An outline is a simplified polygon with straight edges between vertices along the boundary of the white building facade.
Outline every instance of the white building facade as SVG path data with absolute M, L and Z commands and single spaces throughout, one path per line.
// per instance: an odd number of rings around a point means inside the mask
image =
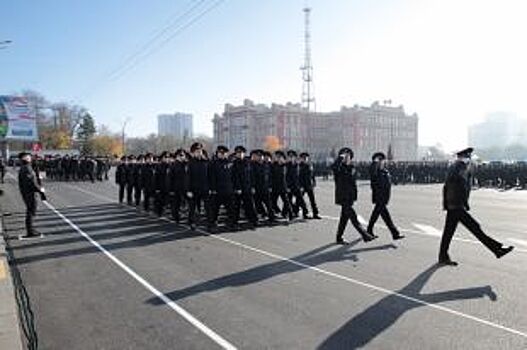
M 173 114 L 164 114 L 158 115 L 158 135 L 163 136 L 172 136 L 178 139 L 184 140 L 185 139 L 189 139 L 193 137 L 193 115 L 184 113 L 175 113 Z

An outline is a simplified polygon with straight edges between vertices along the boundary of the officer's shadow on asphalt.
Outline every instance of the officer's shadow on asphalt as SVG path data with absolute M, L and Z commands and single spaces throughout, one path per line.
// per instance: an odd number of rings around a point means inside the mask
M 478 299 L 486 297 L 493 301 L 497 301 L 497 296 L 490 286 L 475 287 L 432 293 L 424 294 L 420 292 L 439 266 L 434 264 L 421 273 L 407 285 L 397 292 L 398 294 L 422 301 L 422 303 L 403 298 L 398 295 L 392 294 L 385 297 L 359 314 L 354 317 L 320 344 L 318 349 L 355 349 L 364 347 L 383 332 L 396 323 L 398 319 L 411 310 L 430 304 L 436 304 L 449 301 L 461 300 Z
M 198 295 L 202 293 L 212 292 L 226 288 L 239 287 L 261 282 L 278 276 L 299 271 L 304 270 L 309 266 L 316 267 L 327 263 L 348 260 L 356 263 L 359 259 L 357 254 L 366 252 L 393 249 L 398 248 L 393 244 L 388 244 L 376 246 L 352 249 L 363 239 L 357 239 L 344 246 L 340 245 L 335 249 L 329 249 L 337 246 L 334 244 L 327 244 L 310 251 L 289 259 L 307 266 L 295 264 L 288 261 L 279 261 L 263 265 L 217 278 L 178 290 L 172 291 L 164 294 L 170 299 L 174 301 Z M 154 305 L 164 305 L 165 303 L 156 296 L 147 300 L 147 303 Z

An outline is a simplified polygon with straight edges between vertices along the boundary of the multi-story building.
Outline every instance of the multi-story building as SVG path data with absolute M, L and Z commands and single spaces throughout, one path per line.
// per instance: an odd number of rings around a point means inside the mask
M 317 160 L 323 160 L 332 155 L 342 146 L 350 146 L 354 149 L 357 160 L 368 160 L 374 152 L 381 151 L 388 152 L 389 148 L 395 160 L 416 160 L 418 144 L 418 115 L 407 115 L 402 106 L 396 107 L 375 103 L 370 107 L 342 107 L 340 111 L 324 113 L 308 113 L 298 104 L 289 103 L 285 105 L 273 104 L 270 107 L 262 104 L 255 104 L 249 100 L 245 100 L 243 105 L 239 106 L 226 105 L 223 115 L 214 115 L 214 140 L 216 144 L 224 144 L 231 148 L 240 144 L 250 149 L 263 148 L 275 148 L 303 150 L 310 152 Z
M 504 112 L 496 112 L 487 115 L 483 122 L 470 126 L 468 130 L 468 139 L 470 145 L 478 149 L 489 149 L 495 147 L 504 147 L 512 145 L 520 145 L 527 146 L 527 120 L 518 117 L 512 114 Z
M 164 114 L 158 115 L 158 134 L 161 136 L 173 136 L 179 139 L 188 139 L 192 138 L 193 134 L 193 118 L 192 114 L 178 113 L 173 114 Z

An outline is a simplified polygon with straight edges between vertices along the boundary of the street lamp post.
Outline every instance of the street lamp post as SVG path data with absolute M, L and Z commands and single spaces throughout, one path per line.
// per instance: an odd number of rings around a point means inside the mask
M 127 153 L 126 152 L 125 145 L 125 130 L 126 126 L 131 119 L 131 118 L 128 117 L 124 122 L 122 128 L 122 146 L 123 154 Z

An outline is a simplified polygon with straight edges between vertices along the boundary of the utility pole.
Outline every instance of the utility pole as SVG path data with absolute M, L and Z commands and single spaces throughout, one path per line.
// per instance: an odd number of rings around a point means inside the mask
M 311 8 L 305 7 L 303 10 L 305 17 L 305 24 L 304 43 L 305 47 L 304 60 L 304 65 L 300 68 L 302 71 L 302 78 L 303 82 L 302 93 L 302 106 L 306 109 L 308 114 L 311 110 L 311 105 L 313 105 L 313 110 L 316 110 L 315 100 L 314 96 L 313 87 L 313 68 L 311 58 L 311 43 L 310 22 L 310 18 Z

